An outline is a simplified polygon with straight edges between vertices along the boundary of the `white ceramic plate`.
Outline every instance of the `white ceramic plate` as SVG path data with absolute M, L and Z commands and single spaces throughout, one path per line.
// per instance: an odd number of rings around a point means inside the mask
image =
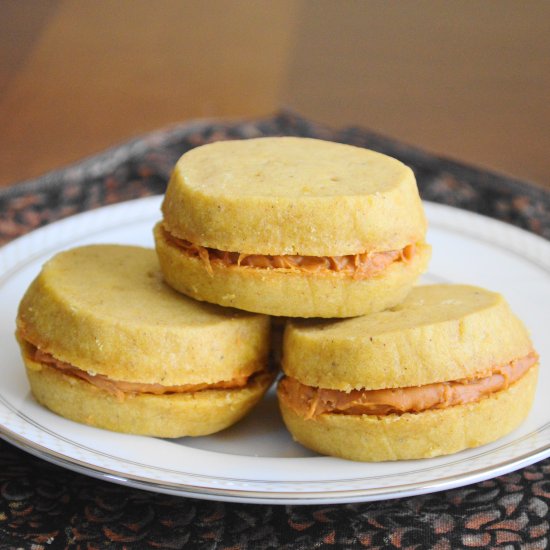
M 525 466 L 550 455 L 550 402 L 541 390 L 550 386 L 550 373 L 545 368 L 550 349 L 547 327 L 550 313 L 550 243 L 517 228 L 467 212 L 435 204 L 426 204 L 434 255 L 426 282 L 459 282 L 475 284 L 502 292 L 531 330 L 535 345 L 542 357 L 539 390 L 534 407 L 526 422 L 516 431 L 495 443 L 447 457 L 426 460 L 368 464 L 315 455 L 292 441 L 279 417 L 273 392 L 246 420 L 223 432 L 209 437 L 168 440 L 118 434 L 77 424 L 56 415 L 38 405 L 31 397 L 13 333 L 18 301 L 44 261 L 60 250 L 89 243 L 122 243 L 152 246 L 151 228 L 159 218 L 160 197 L 154 197 L 103 208 L 57 222 L 19 239 L 0 249 L 0 435 L 8 441 L 41 458 L 88 475 L 139 488 L 192 497 L 240 502 L 313 504 L 363 501 L 405 496 L 452 488 L 489 478 Z

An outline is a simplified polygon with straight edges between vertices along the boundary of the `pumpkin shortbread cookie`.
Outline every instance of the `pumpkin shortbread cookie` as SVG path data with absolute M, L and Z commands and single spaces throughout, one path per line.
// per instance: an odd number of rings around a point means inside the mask
M 168 437 L 210 434 L 237 422 L 258 402 L 273 380 L 274 375 L 266 366 L 269 343 L 269 317 L 236 311 L 194 301 L 174 291 L 164 283 L 154 251 L 132 246 L 96 245 L 73 249 L 59 254 L 47 262 L 27 291 L 20 305 L 17 320 L 17 334 L 33 393 L 38 401 L 58 414 L 79 422 L 120 432 Z
M 480 288 L 462 285 L 431 285 L 414 288 L 404 302 L 384 312 L 342 321 L 290 321 L 286 328 L 283 347 L 283 368 L 285 375 L 278 387 L 279 401 L 285 423 L 295 439 L 305 446 L 322 453 L 355 460 L 375 461 L 424 458 L 452 453 L 494 441 L 516 428 L 527 416 L 534 398 L 538 369 L 538 359 L 525 328 L 500 295 Z
M 166 281 L 178 291 L 200 300 L 277 316 L 306 317 L 349 317 L 381 310 L 399 303 L 407 294 L 420 274 L 427 269 L 431 248 L 425 243 L 426 221 L 412 170 L 397 160 L 382 154 L 357 147 L 307 138 L 281 137 L 219 142 L 202 146 L 183 155 L 173 171 L 162 207 L 163 219 L 155 228 L 156 249 Z

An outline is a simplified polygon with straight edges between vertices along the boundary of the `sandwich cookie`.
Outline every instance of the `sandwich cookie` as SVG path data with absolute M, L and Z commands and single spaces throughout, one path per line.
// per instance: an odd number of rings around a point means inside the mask
M 404 302 L 387 311 L 343 321 L 290 321 L 285 332 L 283 351 L 283 369 L 286 375 L 278 386 L 278 396 L 283 418 L 294 438 L 303 445 L 320 453 L 361 461 L 378 461 L 425 458 L 448 454 L 494 441 L 516 428 L 527 416 L 534 398 L 538 371 L 538 359 L 524 325 L 511 311 L 501 295 L 476 287 L 459 285 L 434 285 L 414 288 Z
M 273 380 L 274 375 L 266 366 L 269 343 L 269 317 L 236 311 L 194 301 L 172 290 L 163 281 L 154 251 L 133 246 L 95 245 L 62 252 L 46 263 L 23 297 L 17 317 L 17 334 L 32 391 L 38 402 L 64 417 L 86 424 L 115 431 L 163 437 L 198 436 L 219 431 L 238 421 L 258 402 Z
M 410 168 L 393 158 L 363 148 L 306 138 L 278 137 L 212 143 L 192 150 L 181 157 L 172 174 L 162 207 L 163 219 L 155 228 L 156 249 L 166 281 L 178 291 L 200 300 L 276 316 L 305 317 L 349 317 L 381 310 L 399 303 L 406 295 L 419 275 L 426 270 L 431 250 L 425 241 L 426 222 L 413 173 Z

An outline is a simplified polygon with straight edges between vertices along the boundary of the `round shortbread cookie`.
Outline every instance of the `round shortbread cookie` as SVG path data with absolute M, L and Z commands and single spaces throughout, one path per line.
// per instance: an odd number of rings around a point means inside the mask
M 174 168 L 162 207 L 165 227 L 173 235 L 199 245 L 226 251 L 255 254 L 330 256 L 403 249 L 406 245 L 423 242 L 426 231 L 426 222 L 413 171 L 394 158 L 362 148 L 314 139 L 291 137 L 276 137 L 211 143 L 192 150 L 183 155 Z
M 415 256 L 408 262 L 397 262 L 391 265 L 379 275 L 364 279 L 356 279 L 349 275 L 337 272 L 315 273 L 298 272 L 287 269 L 270 269 L 241 266 L 225 266 L 218 262 L 212 262 L 210 271 L 203 260 L 185 253 L 166 238 L 160 224 L 155 228 L 156 251 L 167 283 L 175 289 L 196 299 L 245 310 L 279 316 L 302 317 L 347 317 L 366 314 L 393 306 L 403 300 L 418 277 L 426 269 L 432 250 L 428 245 L 418 245 Z
M 523 324 L 512 312 L 502 296 L 481 288 L 465 285 L 428 285 L 415 287 L 401 303 L 388 310 L 352 319 L 332 321 L 290 321 L 285 331 L 283 349 L 283 368 L 286 374 L 306 385 L 337 390 L 398 388 L 473 377 L 527 355 L 532 351 L 532 345 L 527 331 Z
M 119 381 L 161 384 L 167 386 L 190 384 L 213 383 L 249 375 L 265 367 L 269 345 L 269 318 L 198 302 L 176 292 L 163 282 L 155 252 L 141 247 L 110 245 L 96 245 L 73 249 L 59 254 L 45 264 L 41 272 L 28 289 L 20 305 L 17 321 L 19 337 L 58 359 L 91 374 L 100 374 Z
M 296 441 L 309 448 L 322 454 L 360 461 L 383 461 L 428 458 L 452 453 L 491 442 L 511 432 L 526 418 L 534 399 L 538 372 L 538 367 L 532 367 L 523 377 L 506 389 L 487 396 L 478 401 L 446 408 L 399 415 L 393 414 L 383 416 L 367 415 L 323 414 L 308 420 L 294 412 L 279 395 L 279 402 L 284 422 Z
M 146 394 L 128 395 L 122 401 L 89 383 L 51 368 L 44 366 L 24 358 L 32 391 L 38 402 L 60 415 L 71 420 L 92 426 L 119 432 L 170 438 L 207 435 L 225 429 L 244 417 L 261 398 L 273 381 L 274 374 L 266 372 L 256 375 L 251 382 L 243 388 L 229 389 L 215 389 L 192 392 L 161 395 Z

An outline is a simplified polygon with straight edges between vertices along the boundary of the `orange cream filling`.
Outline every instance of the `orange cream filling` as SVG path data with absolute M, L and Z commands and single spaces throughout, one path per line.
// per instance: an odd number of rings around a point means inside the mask
M 466 379 L 435 383 L 414 387 L 368 390 L 353 390 L 349 392 L 313 387 L 303 384 L 294 378 L 286 376 L 280 381 L 279 390 L 286 404 L 298 414 L 308 419 L 327 413 L 336 414 L 363 415 L 361 414 L 378 415 L 416 413 L 432 409 L 440 409 L 477 401 L 488 395 L 505 389 L 522 377 L 538 361 L 538 357 L 534 351 L 525 357 L 515 360 L 503 366 L 494 367 L 489 375 Z
M 409 244 L 402 249 L 380 252 L 365 252 L 353 255 L 333 256 L 273 255 L 246 254 L 235 252 L 223 251 L 198 245 L 174 236 L 164 228 L 164 234 L 166 239 L 188 255 L 200 258 L 205 264 L 208 271 L 212 274 L 212 263 L 220 263 L 225 267 L 233 266 L 269 269 L 284 269 L 311 273 L 328 272 L 338 272 L 347 274 L 357 278 L 370 278 L 381 272 L 394 262 L 410 262 L 416 253 L 415 244 Z
M 111 379 L 101 374 L 90 374 L 70 364 L 57 359 L 49 353 L 44 352 L 31 344 L 28 344 L 30 349 L 30 359 L 36 362 L 67 375 L 75 377 L 90 383 L 116 397 L 119 401 L 123 401 L 128 395 L 147 394 L 162 395 L 166 394 L 195 392 L 203 390 L 220 389 L 233 389 L 245 387 L 255 373 L 234 378 L 230 380 L 211 383 L 189 384 L 168 386 L 152 383 L 129 382 Z

